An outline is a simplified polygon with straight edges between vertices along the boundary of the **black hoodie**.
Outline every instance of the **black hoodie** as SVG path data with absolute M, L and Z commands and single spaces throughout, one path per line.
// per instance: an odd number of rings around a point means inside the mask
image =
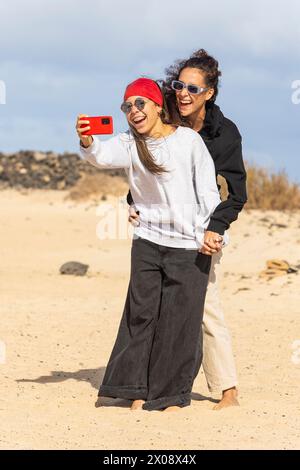
M 214 161 L 216 172 L 216 176 L 220 175 L 224 177 L 227 183 L 229 195 L 227 199 L 219 204 L 211 216 L 207 230 L 215 232 L 223 235 L 224 231 L 229 228 L 230 224 L 237 219 L 239 213 L 247 201 L 246 184 L 246 172 L 244 166 L 242 154 L 242 140 L 238 129 L 234 123 L 225 117 L 217 105 L 213 104 L 206 108 L 206 114 L 203 127 L 199 133 L 203 139 Z
M 229 228 L 230 224 L 237 219 L 239 213 L 242 209 L 247 200 L 246 185 L 246 172 L 244 166 L 242 154 L 242 141 L 241 136 L 235 124 L 224 116 L 218 106 L 213 103 L 207 106 L 204 124 L 199 133 L 203 139 L 214 161 L 216 174 L 224 177 L 227 183 L 229 195 L 227 199 L 219 204 L 211 216 L 207 230 L 215 232 L 223 235 L 225 230 Z M 129 205 L 133 203 L 132 197 L 130 191 L 127 196 L 127 201 Z

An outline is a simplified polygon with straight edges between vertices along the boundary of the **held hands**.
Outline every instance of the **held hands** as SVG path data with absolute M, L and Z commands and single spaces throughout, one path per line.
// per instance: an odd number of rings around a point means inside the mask
M 199 252 L 206 255 L 211 255 L 220 251 L 221 251 L 222 247 L 223 237 L 217 233 L 215 232 L 209 231 L 205 231 L 204 237 L 204 241 L 203 245 L 201 249 L 199 249 Z
M 199 250 L 202 254 L 211 255 L 220 251 L 221 251 L 222 247 L 223 237 L 217 233 L 210 231 L 206 231 L 204 235 L 204 242 L 203 247 Z M 129 215 L 128 220 L 133 226 L 139 226 L 139 215 L 136 211 L 133 205 L 128 208 Z
M 80 137 L 81 145 L 86 148 L 93 144 L 93 138 L 92 136 L 88 136 L 82 135 L 82 133 L 89 130 L 90 129 L 89 122 L 89 121 L 83 119 L 84 117 L 88 117 L 88 115 L 82 114 L 81 114 L 77 116 L 76 129 L 79 139 Z M 80 126 L 83 125 L 86 124 L 85 128 Z

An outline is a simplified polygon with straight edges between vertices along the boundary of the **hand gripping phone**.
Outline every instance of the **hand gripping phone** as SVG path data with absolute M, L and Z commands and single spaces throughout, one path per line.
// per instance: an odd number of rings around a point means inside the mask
M 110 116 L 98 116 L 92 117 L 88 116 L 90 117 L 83 117 L 82 120 L 86 120 L 89 121 L 90 130 L 84 132 L 82 135 L 99 135 L 112 134 L 113 132 L 113 118 Z M 89 124 L 85 124 L 80 127 L 85 127 Z

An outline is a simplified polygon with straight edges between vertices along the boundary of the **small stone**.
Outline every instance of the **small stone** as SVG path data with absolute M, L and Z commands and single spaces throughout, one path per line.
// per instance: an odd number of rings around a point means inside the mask
M 57 184 L 57 189 L 60 190 L 65 189 L 66 185 L 66 183 L 63 179 L 61 182 L 60 180 Z
M 48 175 L 43 175 L 42 180 L 47 183 L 50 182 L 50 176 Z
M 67 262 L 63 264 L 60 268 L 60 273 L 62 274 L 66 274 L 80 276 L 84 276 L 87 272 L 89 265 L 74 261 L 70 261 L 72 262 Z
M 37 152 L 33 152 L 33 157 L 35 161 L 39 162 L 47 159 L 47 155 L 45 153 L 39 152 L 35 151 Z

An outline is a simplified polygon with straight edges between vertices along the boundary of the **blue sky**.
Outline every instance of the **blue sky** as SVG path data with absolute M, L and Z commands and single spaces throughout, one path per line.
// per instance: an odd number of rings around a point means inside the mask
M 208 2 L 171 0 L 142 2 L 134 0 L 123 1 L 69 0 L 11 0 L 0 5 L 0 80 L 6 89 L 6 104 L 0 104 L 0 151 L 13 152 L 22 149 L 77 151 L 77 137 L 74 130 L 76 115 L 81 112 L 91 115 L 109 114 L 114 116 L 116 132 L 126 129 L 126 122 L 119 109 L 124 89 L 129 81 L 141 75 L 163 78 L 165 68 L 177 59 L 188 57 L 193 51 L 202 47 L 218 59 L 223 73 L 218 101 L 225 115 L 236 122 L 243 137 L 244 158 L 276 171 L 285 169 L 293 181 L 300 182 L 300 131 L 300 104 L 292 103 L 293 82 L 300 79 L 300 1 L 288 0 L 280 3 L 268 0 L 245 2 L 234 0 Z

